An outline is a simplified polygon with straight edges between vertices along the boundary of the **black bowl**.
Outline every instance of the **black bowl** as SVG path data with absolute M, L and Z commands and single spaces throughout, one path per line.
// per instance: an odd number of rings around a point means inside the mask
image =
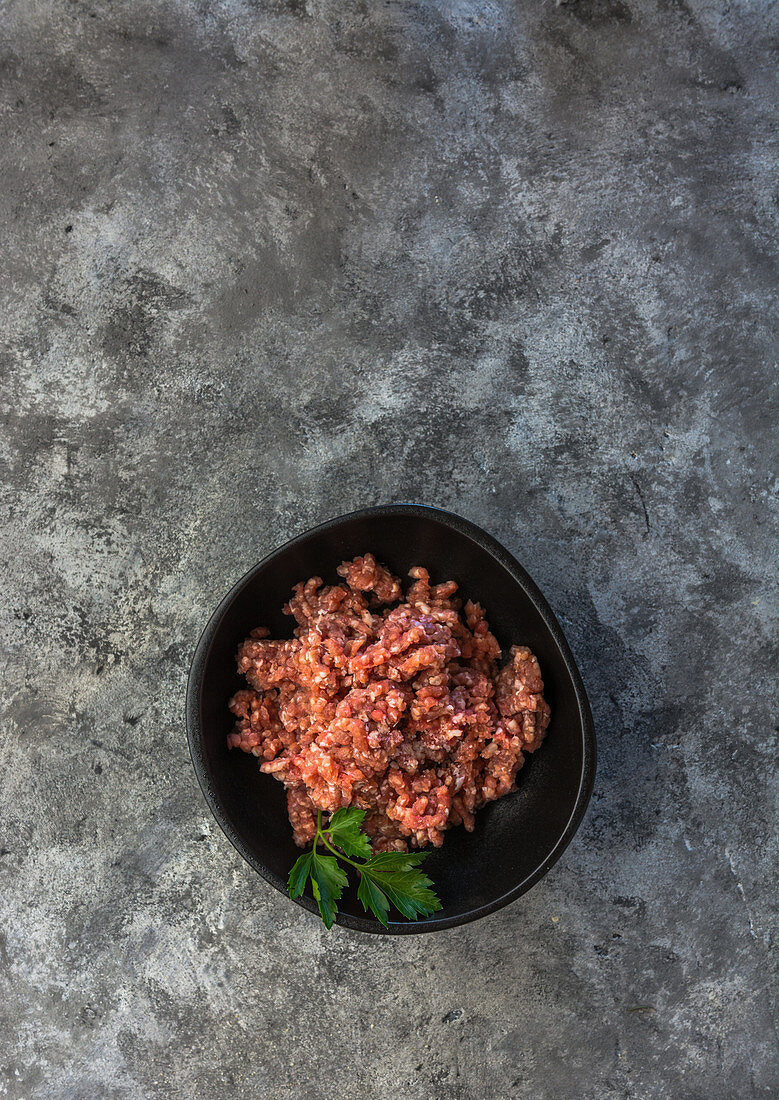
M 210 808 L 229 840 L 258 873 L 285 895 L 287 874 L 299 853 L 292 839 L 282 784 L 260 771 L 255 757 L 227 749 L 227 735 L 233 724 L 227 699 L 245 683 L 235 670 L 237 645 L 259 624 L 270 628 L 272 637 L 291 636 L 292 621 L 281 610 L 294 584 L 315 574 L 335 583 L 338 563 L 369 551 L 402 578 L 415 563 L 427 567 L 434 582 L 456 579 L 464 596 L 480 602 L 504 653 L 511 644 L 528 644 L 538 657 L 552 714 L 548 735 L 540 750 L 528 758 L 519 775 L 519 790 L 479 810 L 473 834 L 460 827 L 448 831 L 443 847 L 432 852 L 424 865 L 444 903 L 441 912 L 416 922 L 390 921 L 390 934 L 430 932 L 469 922 L 492 912 L 521 896 L 549 870 L 570 842 L 584 815 L 594 781 L 596 750 L 593 723 L 582 680 L 561 629 L 540 591 L 511 555 L 477 526 L 455 515 L 429 507 L 399 504 L 365 509 L 329 521 L 300 536 L 268 555 L 239 581 L 219 604 L 196 647 L 187 688 L 187 724 L 190 749 L 197 777 Z M 337 923 L 356 930 L 379 933 L 386 930 L 364 913 L 351 886 L 341 901 Z M 296 903 L 317 913 L 315 900 L 307 892 Z

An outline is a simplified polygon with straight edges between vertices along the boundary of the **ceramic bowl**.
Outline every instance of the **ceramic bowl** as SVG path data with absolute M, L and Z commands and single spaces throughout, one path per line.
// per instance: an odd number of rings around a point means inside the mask
M 336 923 L 355 930 L 384 934 L 410 934 L 438 931 L 478 919 L 514 901 L 539 881 L 559 858 L 581 823 L 593 786 L 596 748 L 592 719 L 582 680 L 562 631 L 544 597 L 523 568 L 496 540 L 472 523 L 439 509 L 416 505 L 397 504 L 365 509 L 325 522 L 268 554 L 232 587 L 216 608 L 198 643 L 190 673 L 187 696 L 187 730 L 196 775 L 214 817 L 237 850 L 258 873 L 286 896 L 288 872 L 299 853 L 293 842 L 282 784 L 261 772 L 254 756 L 227 749 L 227 736 L 234 722 L 227 705 L 231 695 L 246 683 L 236 672 L 235 656 L 238 645 L 258 624 L 270 627 L 272 637 L 290 637 L 293 621 L 281 612 L 295 582 L 317 575 L 334 584 L 338 563 L 369 551 L 401 578 L 417 563 L 429 569 L 432 581 L 457 580 L 462 595 L 481 603 L 504 654 L 512 644 L 528 644 L 539 660 L 552 717 L 545 742 L 518 773 L 518 790 L 478 811 L 474 833 L 457 826 L 448 831 L 442 848 L 432 851 L 424 866 L 444 904 L 441 912 L 412 923 L 397 916 L 386 930 L 362 909 L 353 886 L 343 895 Z M 316 913 L 316 904 L 309 891 L 293 903 Z

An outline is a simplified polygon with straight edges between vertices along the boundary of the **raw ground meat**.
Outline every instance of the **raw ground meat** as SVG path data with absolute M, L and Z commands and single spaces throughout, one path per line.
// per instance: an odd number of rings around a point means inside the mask
M 259 757 L 261 770 L 273 775 L 287 787 L 288 810 L 296 844 L 303 847 L 314 838 L 317 810 L 328 813 L 353 804 L 367 811 L 364 825 L 376 852 L 442 844 L 446 828 L 461 824 L 472 831 L 477 808 L 512 791 L 525 754 L 540 747 L 550 719 L 538 662 L 527 646 L 512 646 L 508 663 L 499 671 L 501 651 L 478 604 L 456 598 L 457 583 L 430 584 L 428 571 L 418 566 L 410 570 L 411 584 L 404 599 L 401 583 L 369 553 L 337 568 L 344 583 L 326 587 L 318 576 L 296 586 L 285 611 L 297 620 L 292 640 L 269 640 L 263 627 L 254 631 L 238 650 L 237 665 L 250 687 L 235 694 L 229 705 L 237 720 L 228 744 Z

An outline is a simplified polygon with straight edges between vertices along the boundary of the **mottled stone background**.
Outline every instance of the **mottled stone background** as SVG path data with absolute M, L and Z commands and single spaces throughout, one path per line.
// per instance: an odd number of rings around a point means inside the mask
M 5 0 L 0 1 L 0 163 L 4 638 L 0 866 L 0 1095 L 4 1098 L 301 1098 L 305 1100 L 583 1100 L 771 1097 L 778 1086 L 772 1013 L 772 561 L 771 556 L 773 287 L 772 4 L 755 0 Z M 380 940 L 322 926 L 254 876 L 211 821 L 190 767 L 182 715 L 188 660 L 209 612 L 228 586 L 265 552 L 316 522 L 358 506 L 397 499 L 442 504 L 487 527 L 529 568 L 564 624 L 590 690 L 601 746 L 595 795 L 581 832 L 554 871 L 520 902 L 479 923 L 435 936 Z

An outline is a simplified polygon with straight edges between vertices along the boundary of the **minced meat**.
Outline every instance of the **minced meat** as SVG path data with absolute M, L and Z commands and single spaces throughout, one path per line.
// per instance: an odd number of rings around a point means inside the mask
M 525 754 L 540 747 L 551 716 L 537 659 L 526 646 L 513 646 L 506 666 L 498 668 L 501 651 L 479 604 L 457 598 L 455 581 L 431 586 L 427 570 L 418 566 L 410 570 L 411 583 L 404 597 L 401 582 L 368 553 L 337 568 L 344 583 L 326 587 L 318 576 L 297 585 L 284 611 L 297 621 L 290 640 L 269 640 L 266 629 L 256 629 L 238 649 L 237 662 L 250 687 L 235 694 L 229 705 L 237 721 L 228 743 L 258 757 L 261 769 L 284 783 L 295 842 L 302 848 L 314 838 L 318 810 L 329 813 L 351 804 L 367 810 L 364 826 L 376 852 L 442 844 L 446 828 L 461 824 L 472 831 L 477 808 L 512 791 Z

